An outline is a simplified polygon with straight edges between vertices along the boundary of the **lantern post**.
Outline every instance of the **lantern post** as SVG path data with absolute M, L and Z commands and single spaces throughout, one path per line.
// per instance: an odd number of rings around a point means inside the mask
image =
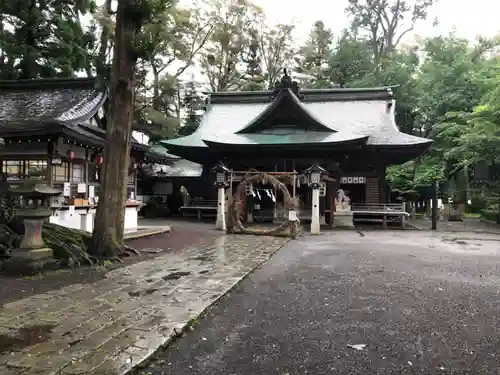
M 307 181 L 312 189 L 312 204 L 311 227 L 311 234 L 320 234 L 320 196 L 321 180 L 322 176 L 328 172 L 321 167 L 317 165 L 313 165 L 304 171 L 304 173 L 307 177 Z
M 218 190 L 217 218 L 216 221 L 216 229 L 226 231 L 226 219 L 225 214 L 226 210 L 225 203 L 225 190 L 228 185 L 230 175 L 231 171 L 221 163 L 220 163 L 211 170 L 215 173 L 216 179 L 215 184 Z

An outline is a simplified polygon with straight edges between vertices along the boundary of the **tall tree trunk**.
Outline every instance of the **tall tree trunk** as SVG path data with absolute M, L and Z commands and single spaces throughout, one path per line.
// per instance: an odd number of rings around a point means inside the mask
M 109 79 L 109 72 L 107 68 L 107 61 L 108 49 L 110 42 L 110 30 L 103 24 L 102 31 L 100 37 L 99 51 L 96 60 L 96 74 L 102 78 Z M 103 7 L 105 14 L 109 15 L 112 11 L 111 4 L 111 0 L 105 0 L 104 7 Z
M 153 109 L 157 111 L 161 111 L 160 85 L 160 74 L 154 60 L 151 64 L 153 76 L 153 92 L 152 105 Z
M 132 126 L 137 56 L 133 43 L 141 27 L 141 23 L 131 18 L 135 13 L 130 11 L 129 6 L 130 0 L 119 0 L 117 9 L 115 31 L 115 40 L 110 87 L 110 96 L 108 117 L 107 121 L 106 146 L 104 154 L 104 162 L 100 179 L 101 185 L 93 235 L 93 245 L 89 250 L 94 255 L 101 258 L 112 258 L 117 256 L 123 248 L 124 232 L 124 223 L 128 170 L 129 166 Z

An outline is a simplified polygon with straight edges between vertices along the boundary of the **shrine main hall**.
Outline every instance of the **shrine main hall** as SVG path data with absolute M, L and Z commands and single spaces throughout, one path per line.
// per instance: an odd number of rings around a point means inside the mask
M 401 132 L 395 121 L 395 98 L 391 87 L 369 88 L 302 89 L 286 73 L 273 90 L 246 92 L 214 92 L 208 94 L 205 113 L 197 130 L 190 135 L 162 142 L 169 152 L 187 160 L 203 165 L 203 171 L 198 188 L 191 192 L 191 196 L 200 199 L 213 199 L 216 193 L 214 187 L 215 176 L 211 168 L 220 163 L 234 171 L 252 170 L 274 172 L 294 172 L 298 176 L 290 188 L 300 198 L 302 213 L 310 212 L 312 194 L 303 172 L 312 166 L 319 166 L 330 177 L 322 190 L 319 214 L 334 211 L 333 202 L 339 190 L 346 192 L 353 207 L 377 208 L 390 203 L 390 188 L 386 180 L 387 166 L 401 164 L 418 157 L 428 149 L 432 141 L 427 139 Z M 280 198 L 269 193 L 265 186 L 255 186 L 255 191 L 259 192 L 259 201 L 252 204 L 253 217 L 275 217 Z

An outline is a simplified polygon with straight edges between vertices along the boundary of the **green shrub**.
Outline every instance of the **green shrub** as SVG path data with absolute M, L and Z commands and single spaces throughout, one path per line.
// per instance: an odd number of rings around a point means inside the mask
M 482 215 L 484 219 L 495 222 L 500 224 L 500 215 L 498 210 L 485 209 L 487 210 L 482 210 Z

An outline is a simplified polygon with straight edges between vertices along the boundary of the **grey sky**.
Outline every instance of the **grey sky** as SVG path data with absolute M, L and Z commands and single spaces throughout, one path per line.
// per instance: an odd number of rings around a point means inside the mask
M 497 35 L 500 30 L 498 19 L 500 12 L 500 0 L 476 0 L 472 1 L 462 0 L 439 0 L 438 4 L 434 5 L 430 12 L 428 21 L 419 23 L 411 37 L 418 35 L 423 37 L 427 36 L 446 35 L 455 27 L 458 35 L 470 39 L 474 39 L 479 35 L 490 37 Z M 293 21 L 297 28 L 297 38 L 304 39 L 307 35 L 312 24 L 317 20 L 321 20 L 330 28 L 337 33 L 348 25 L 348 21 L 344 11 L 348 0 L 253 0 L 258 4 L 263 7 L 268 18 L 271 23 L 286 23 Z M 432 27 L 434 18 L 439 19 L 439 25 Z

